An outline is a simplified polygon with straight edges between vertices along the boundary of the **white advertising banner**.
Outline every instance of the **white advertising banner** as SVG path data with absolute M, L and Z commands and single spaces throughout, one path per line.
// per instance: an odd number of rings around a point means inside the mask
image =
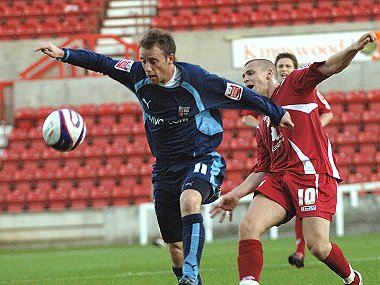
M 359 32 L 329 33 L 323 34 L 301 35 L 267 37 L 247 38 L 237 39 L 232 41 L 232 50 L 233 64 L 234 68 L 242 68 L 247 61 L 256 58 L 264 58 L 273 61 L 278 53 L 283 52 L 288 52 L 293 53 L 297 58 L 300 65 L 316 61 L 321 61 L 326 59 L 331 55 L 347 47 L 359 38 L 365 31 Z M 373 54 L 358 53 L 353 60 L 360 61 L 367 61 L 376 60 Z

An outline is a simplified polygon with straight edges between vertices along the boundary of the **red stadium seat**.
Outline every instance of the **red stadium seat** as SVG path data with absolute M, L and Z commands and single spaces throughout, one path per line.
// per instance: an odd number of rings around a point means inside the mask
M 25 193 L 24 193 L 20 190 L 16 189 L 12 191 L 8 191 L 5 195 L 5 199 L 4 197 L 7 207 L 7 211 L 13 213 L 17 213 L 21 212 L 25 209 L 26 205 L 25 200 Z
M 231 23 L 233 28 L 248 27 L 252 26 L 250 14 L 249 12 L 235 12 L 237 13 L 232 13 L 231 18 Z
M 205 30 L 210 29 L 212 28 L 212 24 L 210 20 L 210 15 L 197 14 L 191 16 L 191 26 L 193 30 Z
M 380 4 L 379 2 L 377 3 L 373 3 L 372 5 L 373 17 L 373 21 L 379 21 L 380 19 Z
M 315 7 L 317 8 L 313 8 L 311 12 L 312 22 L 317 24 L 318 23 L 329 23 L 333 21 L 332 16 L 331 8 L 327 7 Z
M 112 202 L 114 206 L 122 206 L 132 204 L 134 203 L 134 199 L 133 190 L 134 184 L 130 183 L 126 186 L 127 185 L 121 185 L 115 186 L 112 190 L 111 194 Z
M 291 17 L 293 25 L 310 24 L 312 21 L 312 9 L 308 8 L 302 8 L 304 9 L 298 8 L 300 9 L 293 9 L 291 12 Z
M 39 187 L 35 189 L 28 192 L 26 196 L 26 201 L 28 209 L 28 211 L 41 211 L 45 210 L 48 206 L 48 193 L 51 187 L 47 188 L 43 188 L 39 183 Z
M 346 96 L 347 110 L 354 113 L 360 113 L 366 109 L 367 98 L 366 93 L 365 91 L 361 90 L 354 90 L 346 93 Z
M 96 208 L 103 208 L 108 206 L 111 205 L 111 194 L 112 188 L 107 188 L 102 185 L 98 186 L 100 187 L 94 187 L 90 189 L 89 194 L 91 202 L 91 207 Z
M 232 13 L 217 13 L 209 16 L 210 18 L 211 24 L 213 29 L 228 29 L 232 27 L 232 23 L 231 19 L 232 17 Z
M 353 5 L 351 6 L 352 12 L 353 21 L 357 22 L 366 21 L 372 21 L 374 17 L 372 6 L 372 4 L 368 4 L 362 3 L 359 5 Z
M 36 125 L 36 113 L 35 109 L 28 107 L 22 107 L 17 110 L 15 116 L 15 124 L 16 128 L 24 129 L 28 130 L 32 128 Z
M 217 8 L 215 4 L 215 0 L 196 0 L 197 9 L 197 13 L 200 14 L 205 15 L 209 15 L 217 12 Z
M 343 5 L 339 6 L 336 6 L 332 7 L 332 12 L 331 10 L 333 22 L 350 22 L 353 20 L 352 13 L 352 7 L 348 5 Z
M 177 16 L 173 16 L 171 20 L 172 22 L 172 26 L 173 30 L 191 30 L 191 16 L 187 15 L 179 15 Z M 180 10 L 182 10 L 181 8 Z
M 72 188 L 69 194 L 70 206 L 70 208 L 75 209 L 83 209 L 88 207 L 90 202 L 89 191 L 89 189 L 81 188 L 83 187 L 79 187 L 77 188 Z
M 69 192 L 72 190 L 63 187 L 59 187 L 54 189 L 52 187 L 48 193 L 47 199 L 48 199 L 49 210 L 63 210 L 69 207 Z
M 291 25 L 293 20 L 291 16 L 291 10 L 285 8 L 281 8 L 281 9 L 272 11 L 271 16 L 272 25 L 276 26 Z
M 138 204 L 146 202 L 152 202 L 152 196 L 153 194 L 152 189 L 152 185 L 150 184 L 142 183 L 140 184 L 136 184 L 133 189 L 133 195 L 135 203 Z
M 196 3 L 193 3 L 196 1 L 179 0 L 175 0 L 175 7 L 173 10 L 176 16 L 177 15 L 191 15 L 196 13 L 197 9 Z M 175 28 L 173 24 L 174 30 Z
M 359 183 L 366 182 L 370 179 L 369 178 L 367 175 L 360 173 L 353 173 L 355 174 L 350 174 L 347 178 L 347 183 Z

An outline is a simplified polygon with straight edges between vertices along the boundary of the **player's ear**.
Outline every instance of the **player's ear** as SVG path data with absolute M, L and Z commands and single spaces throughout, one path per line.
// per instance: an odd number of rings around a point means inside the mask
M 172 52 L 172 54 L 168 55 L 168 61 L 172 63 L 175 61 L 175 56 Z
M 266 79 L 268 80 L 274 77 L 275 75 L 275 73 L 273 69 L 269 68 L 268 70 L 267 68 Z

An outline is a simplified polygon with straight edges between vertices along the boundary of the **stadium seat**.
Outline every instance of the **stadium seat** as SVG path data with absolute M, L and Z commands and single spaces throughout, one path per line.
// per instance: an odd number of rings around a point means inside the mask
M 276 26 L 280 26 L 287 25 L 285 26 L 291 25 L 293 20 L 291 16 L 292 11 L 286 8 L 280 8 L 282 9 L 274 10 L 272 11 L 271 16 L 272 25 Z
M 352 173 L 354 174 L 350 174 L 347 178 L 347 183 L 359 183 L 366 182 L 370 179 L 369 178 L 367 175 L 360 173 Z
M 174 16 L 171 19 L 171 21 L 173 30 L 192 30 L 191 15 L 184 15 L 180 14 L 182 15 Z M 182 10 L 181 8 L 180 11 Z
M 100 187 L 94 187 L 89 190 L 89 194 L 91 202 L 91 207 L 96 208 L 103 208 L 111 205 L 111 194 L 112 188 L 107 188 L 102 185 L 98 186 Z
M 77 188 L 72 188 L 69 194 L 70 206 L 71 209 L 83 209 L 87 208 L 90 204 L 89 189 L 81 188 L 83 187 L 79 187 Z
M 212 14 L 209 16 L 211 21 L 212 29 L 218 30 L 219 29 L 228 29 L 232 28 L 232 23 L 231 19 L 232 17 L 232 13 L 215 13 L 217 14 Z
M 11 213 L 18 213 L 23 211 L 26 207 L 25 198 L 25 194 L 21 190 L 15 189 L 16 190 L 6 192 L 4 199 L 6 203 L 7 211 Z
M 368 107 L 369 110 L 379 110 L 380 108 L 380 89 L 376 89 L 368 91 L 366 95 Z
M 380 4 L 378 1 L 377 3 L 373 3 L 372 5 L 373 19 L 371 20 L 375 21 L 379 21 L 380 19 Z
M 333 21 L 332 16 L 331 8 L 321 6 L 323 7 L 319 7 L 313 8 L 311 12 L 312 22 L 316 24 L 325 23 L 323 24 L 329 23 Z
M 200 14 L 205 15 L 209 15 L 217 12 L 217 8 L 215 4 L 215 0 L 196 0 L 197 9 L 197 13 Z
M 59 187 L 55 188 L 51 188 L 47 196 L 49 208 L 49 210 L 63 210 L 69 207 L 69 193 L 71 190 L 64 187 Z
M 174 16 L 178 15 L 182 15 L 186 16 L 195 14 L 197 11 L 197 6 L 195 1 L 179 0 L 175 0 L 175 7 L 173 7 L 172 11 L 174 12 Z M 175 30 L 175 25 L 173 25 L 173 26 Z
M 376 172 L 378 173 L 371 173 L 369 177 L 369 181 L 373 182 L 377 182 L 380 181 L 380 172 Z M 378 191 L 375 192 L 379 193 Z
M 252 26 L 250 14 L 249 12 L 235 12 L 237 13 L 232 13 L 231 18 L 231 23 L 233 28 L 239 28 L 248 27 Z
M 352 11 L 352 7 L 348 5 L 340 5 L 338 6 L 333 6 L 331 11 L 333 22 L 350 22 L 353 20 Z
M 295 9 L 291 10 L 291 14 L 290 14 L 292 21 L 293 25 L 310 24 L 311 24 L 312 20 L 312 9 L 306 8 L 302 8 L 304 9 L 298 8 L 300 9 Z
M 367 98 L 366 93 L 365 91 L 361 90 L 354 90 L 346 93 L 345 98 L 346 96 L 347 110 L 348 111 L 354 113 L 359 113 L 359 114 L 366 109 Z
M 197 14 L 191 16 L 191 26 L 193 30 L 205 30 L 212 29 L 212 24 L 209 15 Z
M 172 16 L 155 16 L 157 17 L 152 17 L 151 22 L 152 27 L 164 29 L 169 30 L 173 30 L 173 27 L 171 22 Z
M 32 128 L 36 125 L 36 112 L 34 108 L 27 107 L 23 107 L 16 110 L 15 119 L 15 127 L 17 128 L 24 129 L 28 130 Z
M 366 21 L 366 22 L 371 21 L 374 19 L 373 9 L 372 8 L 372 4 L 368 4 L 362 3 L 359 5 L 353 5 L 351 6 L 352 12 L 353 21 L 357 22 L 361 22 Z
M 111 194 L 112 202 L 114 206 L 122 206 L 129 205 L 134 203 L 134 197 L 133 190 L 134 184 L 130 183 L 127 186 L 123 184 L 121 185 L 115 186 L 112 190 Z
M 104 103 L 98 106 L 99 123 L 104 127 L 108 128 L 117 122 L 119 114 L 119 109 L 116 103 Z
M 99 117 L 98 110 L 98 106 L 94 104 L 82 104 L 77 107 L 78 114 L 79 112 L 83 118 L 83 119 L 85 122 L 88 129 L 91 129 L 92 125 L 94 125 L 98 120 L 98 115 Z
M 48 193 L 51 187 L 47 188 L 42 188 L 40 183 L 37 188 L 29 191 L 26 195 L 26 202 L 28 210 L 28 211 L 32 212 L 37 211 L 42 211 L 48 208 Z
M 143 183 L 137 183 L 133 188 L 133 196 L 135 204 L 138 204 L 146 202 L 152 202 L 152 194 L 153 196 L 152 186 L 151 184 Z

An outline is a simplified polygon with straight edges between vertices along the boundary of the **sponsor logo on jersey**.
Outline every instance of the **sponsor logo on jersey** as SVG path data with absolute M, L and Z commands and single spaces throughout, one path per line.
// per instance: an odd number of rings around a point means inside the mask
M 147 108 L 148 109 L 149 109 L 149 105 L 151 102 L 151 100 L 147 101 L 146 100 L 145 98 L 142 98 L 142 100 L 145 104 Z
M 132 66 L 134 62 L 135 61 L 124 59 L 120 60 L 119 60 L 114 67 L 116 69 L 124 71 L 130 72 Z
M 225 92 L 225 96 L 231 99 L 238 101 L 240 100 L 243 92 L 243 87 L 235 84 L 229 83 L 227 83 L 227 87 Z
M 180 106 L 179 105 L 178 112 L 179 117 L 184 118 L 188 116 L 189 115 L 190 107 L 186 107 Z
M 159 125 L 174 125 L 183 123 L 188 121 L 190 119 L 186 118 L 181 118 L 177 120 L 174 120 L 166 121 L 162 118 L 159 118 L 149 114 L 146 111 L 145 113 L 146 117 L 152 124 L 156 126 Z
M 312 205 L 314 206 L 302 206 L 301 209 L 302 212 L 313 211 L 317 210 L 316 209 L 316 205 Z

